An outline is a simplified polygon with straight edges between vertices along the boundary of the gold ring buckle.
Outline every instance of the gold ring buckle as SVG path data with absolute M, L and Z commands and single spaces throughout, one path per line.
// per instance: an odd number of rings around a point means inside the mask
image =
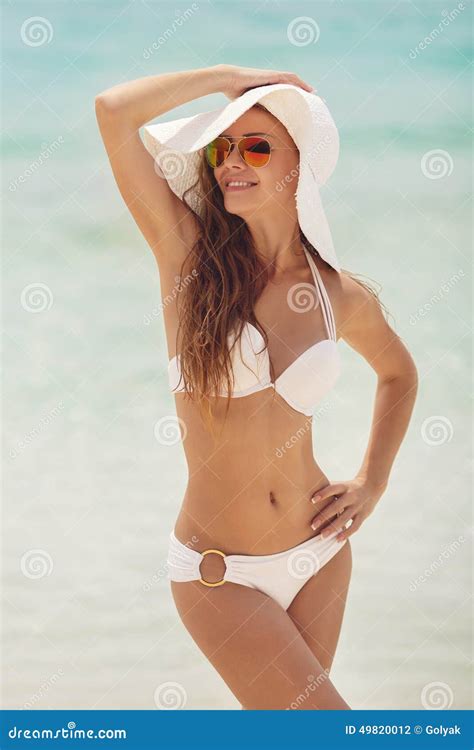
M 222 580 L 215 582 L 211 582 L 205 581 L 202 577 L 198 580 L 204 585 L 208 587 L 216 587 L 221 585 L 226 582 L 224 578 Z M 222 551 L 215 549 L 209 549 L 200 553 L 204 556 L 208 554 L 213 553 L 221 555 L 224 559 L 226 555 Z

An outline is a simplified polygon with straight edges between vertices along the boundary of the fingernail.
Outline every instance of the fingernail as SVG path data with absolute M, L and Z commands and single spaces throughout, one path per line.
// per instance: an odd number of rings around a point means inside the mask
M 311 498 L 311 500 L 313 504 L 317 502 L 321 497 L 320 495 L 316 495 Z
M 311 524 L 312 531 L 313 530 L 315 531 L 317 527 L 317 524 Z

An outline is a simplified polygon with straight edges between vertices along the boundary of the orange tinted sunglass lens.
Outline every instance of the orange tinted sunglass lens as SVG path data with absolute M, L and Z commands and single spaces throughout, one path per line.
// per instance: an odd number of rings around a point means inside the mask
M 250 166 L 258 168 L 264 166 L 268 163 L 270 156 L 270 146 L 269 142 L 262 138 L 258 137 L 248 137 L 241 140 L 239 144 L 239 150 L 245 162 Z
M 260 137 L 247 137 L 241 139 L 238 144 L 240 154 L 246 163 L 250 166 L 259 168 L 266 165 L 269 161 L 271 149 L 268 141 Z M 227 139 L 223 137 L 217 137 L 206 146 L 205 151 L 207 160 L 210 166 L 214 168 L 221 166 L 229 155 L 231 150 L 231 145 Z
M 220 166 L 226 159 L 230 152 L 230 145 L 226 138 L 217 137 L 210 143 L 206 147 L 206 157 L 210 166 L 213 168 Z

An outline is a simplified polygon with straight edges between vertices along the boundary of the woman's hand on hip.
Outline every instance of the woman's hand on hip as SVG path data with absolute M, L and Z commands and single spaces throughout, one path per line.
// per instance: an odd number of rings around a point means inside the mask
M 220 85 L 220 89 L 228 98 L 232 100 L 237 98 L 247 90 L 257 87 L 271 84 L 282 83 L 292 84 L 310 92 L 316 91 L 312 86 L 304 81 L 296 73 L 254 68 L 248 68 L 231 65 L 218 66 L 222 82 Z
M 327 525 L 321 533 L 324 538 L 338 530 L 337 540 L 341 541 L 350 536 L 359 529 L 361 525 L 372 512 L 385 489 L 386 485 L 376 484 L 365 478 L 357 478 L 344 482 L 332 483 L 314 493 L 310 500 L 316 508 L 333 495 L 335 499 L 327 505 L 314 516 L 311 522 L 311 526 L 315 531 L 330 519 L 335 519 Z M 347 529 L 343 529 L 346 523 L 352 519 L 352 523 Z

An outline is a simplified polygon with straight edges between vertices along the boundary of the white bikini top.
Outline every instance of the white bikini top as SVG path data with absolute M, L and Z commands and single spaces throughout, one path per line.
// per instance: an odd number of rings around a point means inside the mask
M 233 333 L 229 334 L 228 343 L 231 348 L 231 357 L 234 382 L 233 398 L 243 397 L 271 387 L 294 409 L 310 417 L 321 400 L 332 389 L 341 371 L 340 353 L 337 347 L 336 329 L 332 307 L 317 266 L 309 251 L 303 245 L 312 273 L 328 334 L 328 338 L 318 342 L 308 348 L 272 382 L 270 375 L 270 361 L 267 347 L 262 349 L 265 343 L 263 336 L 257 328 L 248 322 L 244 325 L 241 336 L 240 347 L 233 345 L 235 338 Z M 179 354 L 169 361 L 168 372 L 170 389 L 175 393 L 184 391 L 184 383 L 180 385 L 181 375 Z M 228 396 L 225 389 L 219 396 Z

